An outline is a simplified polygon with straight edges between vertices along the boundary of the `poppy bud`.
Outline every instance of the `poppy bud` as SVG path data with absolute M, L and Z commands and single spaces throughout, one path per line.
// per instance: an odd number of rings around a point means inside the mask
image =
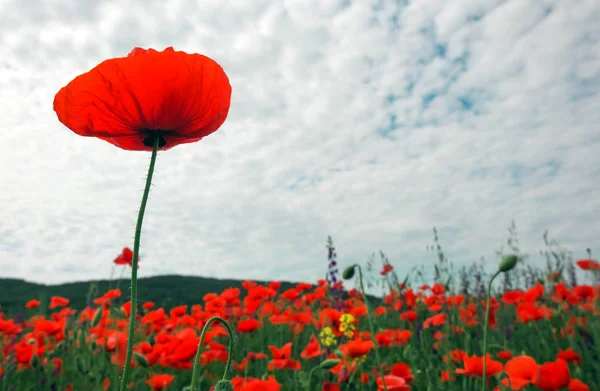
M 504 257 L 500 263 L 499 266 L 499 271 L 502 272 L 507 272 L 514 268 L 516 265 L 518 261 L 518 257 L 515 255 L 509 255 L 505 257 Z
M 137 352 L 133 352 L 133 355 L 135 360 L 137 364 L 144 368 L 148 368 L 149 365 L 147 360 L 145 356 Z
M 85 346 L 86 342 L 85 339 L 85 335 L 83 331 L 81 330 L 79 330 L 77 334 L 77 340 L 79 344 L 79 347 L 81 347 Z
M 31 365 L 34 369 L 35 368 L 39 367 L 41 363 L 40 362 L 39 357 L 36 355 L 34 355 L 31 360 Z
M 103 311 L 101 306 L 96 311 L 91 321 L 91 325 L 92 327 L 96 327 L 101 319 Z
M 86 375 L 87 373 L 84 362 L 82 357 L 78 355 L 75 360 L 76 368 L 77 372 L 78 372 L 82 375 Z
M 355 265 L 353 265 L 348 267 L 344 270 L 342 275 L 345 280 L 348 280 L 353 278 L 355 274 Z
M 234 391 L 234 389 L 230 381 L 228 380 L 222 380 L 218 381 L 214 389 L 214 391 Z
M 319 365 L 321 369 L 328 370 L 338 365 L 341 361 L 338 359 L 327 359 L 323 361 Z

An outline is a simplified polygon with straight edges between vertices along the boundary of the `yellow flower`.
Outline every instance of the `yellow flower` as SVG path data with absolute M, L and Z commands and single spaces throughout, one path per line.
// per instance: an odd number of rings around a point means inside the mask
M 354 333 L 355 327 L 353 323 L 355 320 L 354 316 L 350 314 L 342 314 L 340 318 L 340 322 L 339 331 L 343 333 L 348 338 L 352 338 L 352 337 Z
M 366 361 L 367 355 L 363 355 L 363 356 L 358 357 L 353 360 L 357 362 L 356 363 L 360 365 L 361 364 L 365 362 Z
M 320 342 L 325 346 L 330 347 L 337 344 L 337 342 L 332 329 L 330 327 L 326 327 L 321 330 L 321 331 L 319 335 Z

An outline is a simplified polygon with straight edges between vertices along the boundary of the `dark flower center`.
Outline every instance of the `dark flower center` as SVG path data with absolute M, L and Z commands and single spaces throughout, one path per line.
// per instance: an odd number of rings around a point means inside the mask
M 163 136 L 169 133 L 171 133 L 170 132 L 166 130 L 144 129 L 141 131 L 149 136 L 145 138 L 144 137 L 143 144 L 148 147 L 153 147 L 154 145 L 154 141 L 155 137 L 159 137 L 159 148 L 164 146 L 168 143 L 167 142 Z

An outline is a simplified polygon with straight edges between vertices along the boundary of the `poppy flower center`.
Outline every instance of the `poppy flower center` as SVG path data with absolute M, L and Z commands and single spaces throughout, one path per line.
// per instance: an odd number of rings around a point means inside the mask
M 159 137 L 159 147 L 164 147 L 167 143 L 167 142 L 163 136 L 171 132 L 164 130 L 146 129 L 142 129 L 143 134 L 148 134 L 148 137 L 144 138 L 143 143 L 145 146 L 149 147 L 153 147 L 154 145 L 154 141 L 155 137 Z

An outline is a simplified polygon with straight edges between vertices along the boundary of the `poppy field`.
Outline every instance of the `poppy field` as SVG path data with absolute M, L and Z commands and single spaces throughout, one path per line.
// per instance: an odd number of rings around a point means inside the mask
M 228 117 L 233 89 L 223 68 L 208 56 L 167 48 L 161 51 L 136 47 L 127 56 L 108 59 L 73 79 L 56 93 L 53 106 L 59 121 L 78 136 L 97 138 L 125 151 L 151 152 L 150 161 L 136 223 L 133 249 L 125 248 L 112 263 L 131 271 L 130 289 L 124 293 L 117 285 L 91 298 L 85 309 L 70 307 L 69 297 L 54 296 L 46 303 L 32 296 L 24 306 L 24 318 L 0 312 L 0 391 L 73 390 L 299 391 L 372 390 L 382 391 L 487 390 L 600 391 L 600 264 L 591 257 L 570 263 L 572 276 L 576 264 L 586 276 L 584 282 L 566 281 L 564 267 L 551 268 L 542 275 L 535 273 L 520 254 L 504 255 L 491 277 L 463 269 L 458 281 L 437 265 L 431 283 L 418 283 L 407 277 L 400 283 L 391 263 L 386 259 L 374 273 L 385 290 L 381 298 L 367 296 L 368 276 L 359 264 L 345 265 L 341 277 L 331 241 L 328 245 L 330 263 L 326 279 L 285 288 L 278 281 L 262 284 L 245 280 L 240 287 L 206 294 L 200 302 L 189 305 L 159 305 L 138 297 L 138 269 L 142 227 L 158 153 L 183 144 L 195 143 L 217 131 Z M 343 281 L 353 281 L 354 289 L 346 290 Z M 492 283 L 503 278 L 502 290 Z M 533 278 L 518 278 L 525 273 Z
M 274 390 L 480 390 L 510 390 L 579 391 L 600 389 L 600 367 L 599 286 L 584 284 L 569 286 L 558 272 L 528 288 L 497 292 L 488 299 L 451 292 L 441 283 L 414 287 L 408 282 L 397 283 L 393 266 L 385 262 L 378 274 L 389 290 L 382 299 L 364 296 L 360 289 L 343 290 L 343 280 L 336 279 L 335 269 L 315 284 L 298 283 L 293 289 L 281 290 L 279 281 L 262 285 L 244 280 L 243 289 L 233 288 L 205 295 L 202 303 L 165 309 L 150 302 L 138 302 L 128 390 L 191 390 L 192 373 L 196 372 L 195 389 Z M 117 390 L 126 360 L 131 301 L 127 301 L 120 289 L 114 288 L 93 299 L 91 304 L 81 311 L 70 308 L 68 298 L 54 297 L 44 306 L 34 297 L 26 304 L 27 318 L 19 322 L 0 314 L 0 390 Z M 592 281 L 600 270 L 599 262 L 589 259 L 576 262 Z M 503 259 L 497 274 L 509 272 L 511 266 L 518 268 L 516 256 Z M 355 264 L 344 271 L 344 279 L 356 278 L 360 287 L 361 272 Z M 117 265 L 131 265 L 132 252 L 127 249 L 114 260 Z M 214 386 L 221 378 L 229 379 L 228 388 Z M 488 358 L 483 369 L 483 340 Z

